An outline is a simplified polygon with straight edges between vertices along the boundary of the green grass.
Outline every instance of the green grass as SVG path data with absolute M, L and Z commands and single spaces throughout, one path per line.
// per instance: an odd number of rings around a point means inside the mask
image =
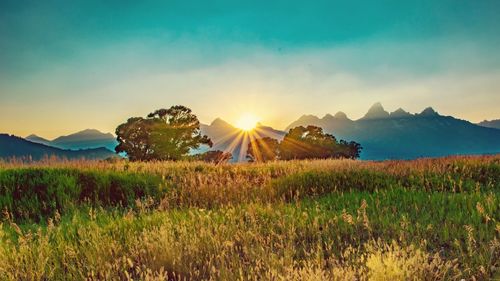
M 500 272 L 500 207 L 499 162 L 497 157 L 479 157 L 402 162 L 312 161 L 226 166 L 180 163 L 159 168 L 160 162 L 149 167 L 131 165 L 125 172 L 120 166 L 108 169 L 51 167 L 25 168 L 11 167 L 0 169 L 1 207 L 9 206 L 0 229 L 0 280 L 114 280 L 118 279 L 151 280 L 382 280 L 452 280 L 469 279 L 488 280 Z
M 0 170 L 0 208 L 5 212 L 9 213 L 15 221 L 31 220 L 40 221 L 54 216 L 56 212 L 60 214 L 65 213 L 84 204 L 105 207 L 115 207 L 119 206 L 126 207 L 132 206 L 136 200 L 154 196 L 158 201 L 163 191 L 161 180 L 158 176 L 135 173 L 96 171 L 83 171 L 75 169 L 49 169 L 22 168 L 14 169 Z
M 35 225 L 25 225 L 23 233 L 33 233 L 29 239 L 30 253 L 43 253 L 48 265 L 40 270 L 39 276 L 49 276 L 54 279 L 78 278 L 79 274 L 88 273 L 92 268 L 101 274 L 124 277 L 122 269 L 134 274 L 134 268 L 107 269 L 104 265 L 115 261 L 123 256 L 130 258 L 133 264 L 148 266 L 158 272 L 162 266 L 172 273 L 188 276 L 190 272 L 200 270 L 198 278 L 210 276 L 211 264 L 229 279 L 237 278 L 232 272 L 235 266 L 242 267 L 245 275 L 263 274 L 272 270 L 275 264 L 283 270 L 295 262 L 301 264 L 309 260 L 311 254 L 317 254 L 318 246 L 323 250 L 320 265 L 326 266 L 330 258 L 338 258 L 350 247 L 361 249 L 372 240 L 390 244 L 393 240 L 402 246 L 416 245 L 428 252 L 437 252 L 446 260 L 457 260 L 461 274 L 465 277 L 471 273 L 478 274 L 480 266 L 490 268 L 499 266 L 500 250 L 489 243 L 498 237 L 493 220 L 499 221 L 499 194 L 447 194 L 395 189 L 375 193 L 365 192 L 354 192 L 328 195 L 315 200 L 306 200 L 291 204 L 254 204 L 211 210 L 190 209 L 166 212 L 151 210 L 140 213 L 123 213 L 119 211 L 83 210 L 62 217 L 55 225 L 45 226 L 37 230 Z M 18 241 L 19 233 L 4 224 L 4 241 Z M 3 242 L 4 259 L 20 241 L 12 244 Z M 480 213 L 477 208 L 478 203 L 485 208 L 485 213 Z M 260 273 L 250 271 L 257 266 L 262 266 Z M 225 253 L 213 261 L 212 254 Z M 244 252 L 244 265 L 240 259 L 240 251 Z M 470 226 L 473 231 L 471 235 L 464 226 Z M 486 214 L 492 220 L 485 222 Z M 16 255 L 26 255 L 17 251 Z M 158 260 L 152 261 L 155 254 Z

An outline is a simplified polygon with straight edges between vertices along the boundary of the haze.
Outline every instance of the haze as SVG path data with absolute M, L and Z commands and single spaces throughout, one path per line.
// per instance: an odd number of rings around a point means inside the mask
M 281 129 L 303 114 L 324 115 L 342 110 L 352 119 L 360 118 L 374 102 L 382 102 L 390 112 L 400 107 L 412 112 L 418 112 L 430 105 L 444 115 L 451 115 L 475 122 L 500 118 L 500 55 L 497 49 L 500 42 L 500 1 L 376 1 L 365 1 L 364 5 L 352 6 L 344 1 L 273 1 L 253 1 L 248 4 L 237 4 L 232 1 L 216 1 L 210 4 L 205 1 L 106 1 L 80 1 L 1 1 L 0 9 L 0 131 L 23 136 L 33 133 L 50 138 L 88 128 L 111 132 L 130 116 L 142 116 L 159 108 L 180 104 L 190 107 L 205 124 L 218 117 L 235 124 L 243 113 L 255 115 L 262 123 Z

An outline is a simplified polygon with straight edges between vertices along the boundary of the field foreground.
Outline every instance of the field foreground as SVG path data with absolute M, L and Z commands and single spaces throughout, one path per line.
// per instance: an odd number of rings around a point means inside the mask
M 194 162 L 165 163 L 92 162 L 0 163 L 0 207 L 2 211 L 0 230 L 0 280 L 430 280 L 491 279 L 500 276 L 500 156 L 485 156 L 377 162 L 342 160 L 291 161 L 260 164 L 213 165 Z

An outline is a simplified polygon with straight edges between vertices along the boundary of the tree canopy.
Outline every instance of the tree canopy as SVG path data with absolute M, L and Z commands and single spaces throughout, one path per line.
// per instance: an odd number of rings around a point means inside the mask
M 129 118 L 126 123 L 119 125 L 116 130 L 118 145 L 115 149 L 117 153 L 125 152 L 131 161 L 168 160 L 180 160 L 187 156 L 191 149 L 196 149 L 203 145 L 213 146 L 211 140 L 206 136 L 201 134 L 200 127 L 200 123 L 196 115 L 194 115 L 190 109 L 184 106 L 179 105 L 166 109 L 159 109 L 149 114 L 146 118 L 138 117 Z
M 257 139 L 251 141 L 248 146 L 247 153 L 247 158 L 252 162 L 263 162 L 277 159 L 279 151 L 279 144 L 278 140 L 268 137 Z
M 292 129 L 287 133 L 281 143 L 274 139 L 266 137 L 266 138 L 254 140 L 248 144 L 247 157 L 252 161 L 256 161 L 260 162 L 278 159 L 284 160 L 301 159 L 315 159 L 338 158 L 345 158 L 354 159 L 359 158 L 360 154 L 362 148 L 360 144 L 353 141 L 348 142 L 343 140 L 337 141 L 335 136 L 323 132 L 322 128 L 314 126 L 308 126 L 306 127 L 300 126 Z

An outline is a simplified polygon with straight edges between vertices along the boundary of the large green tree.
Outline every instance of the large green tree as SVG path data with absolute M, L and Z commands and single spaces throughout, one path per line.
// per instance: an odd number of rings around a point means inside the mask
M 192 149 L 196 149 L 203 145 L 212 146 L 212 142 L 208 137 L 201 134 L 199 121 L 196 115 L 194 115 L 190 109 L 184 106 L 179 105 L 166 109 L 160 109 L 150 113 L 146 118 L 138 117 L 129 118 L 126 123 L 119 125 L 116 130 L 118 145 L 115 149 L 118 153 L 125 152 L 131 161 L 168 160 L 180 160 L 186 157 Z

